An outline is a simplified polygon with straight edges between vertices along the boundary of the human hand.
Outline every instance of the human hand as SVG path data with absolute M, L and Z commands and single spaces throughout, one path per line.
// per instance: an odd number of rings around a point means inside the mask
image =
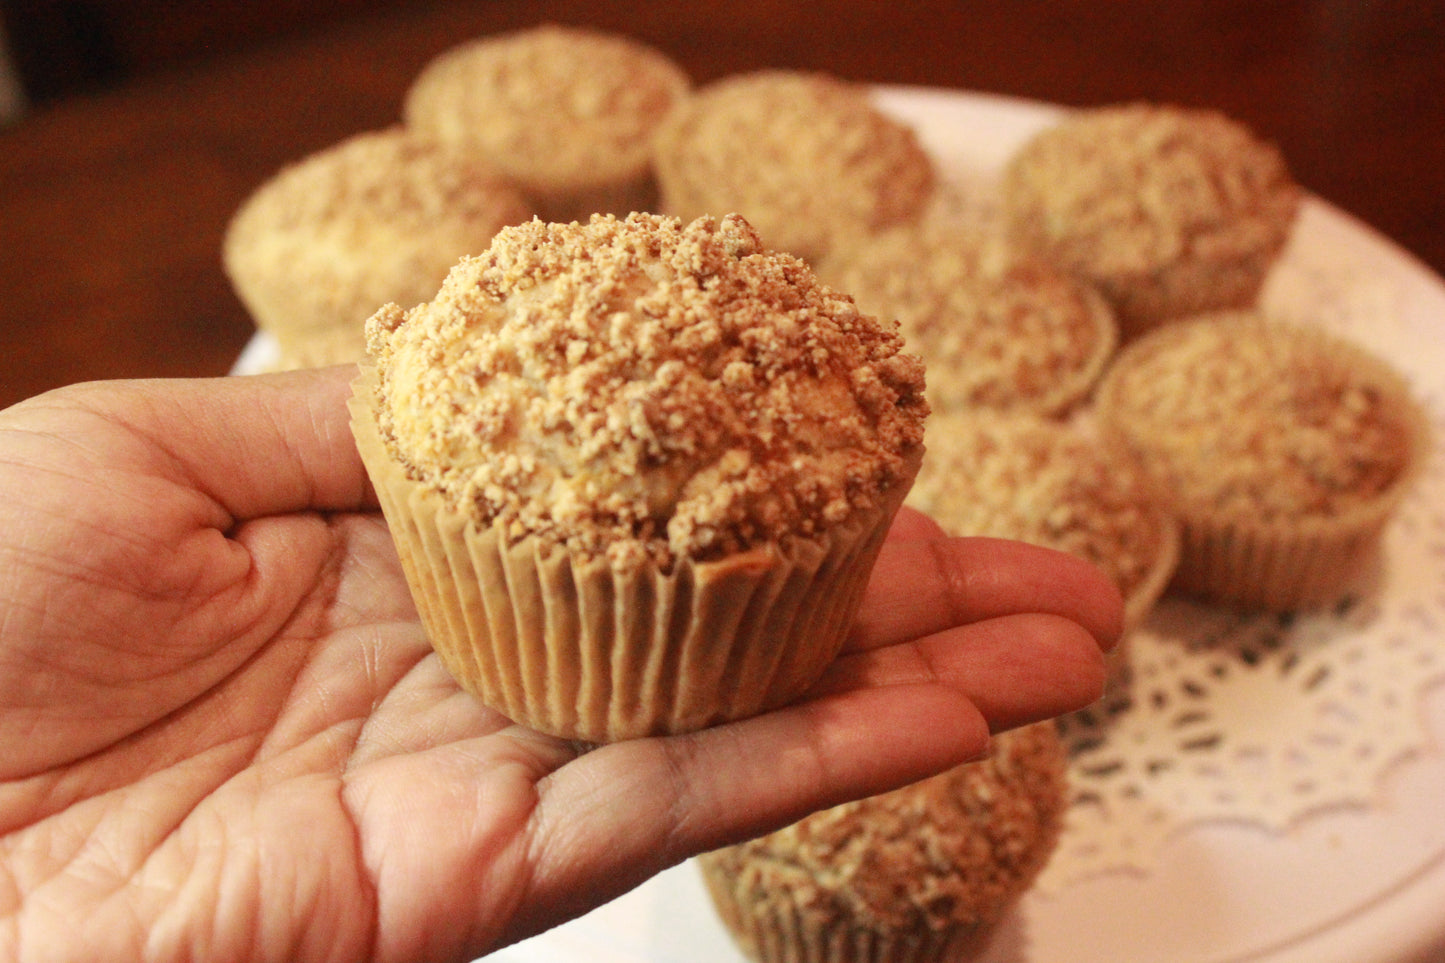
M 1102 690 L 1102 651 L 1120 631 L 1118 593 L 1087 564 L 1008 541 L 946 539 L 922 516 L 904 511 L 883 550 L 846 651 L 806 700 L 763 716 L 684 736 L 630 741 L 586 751 L 515 725 L 460 691 L 431 654 L 349 434 L 345 404 L 352 369 L 343 368 L 250 378 L 103 383 L 63 389 L 0 412 L 0 832 L 0 959 L 466 960 L 581 914 L 692 854 L 780 827 L 817 808 L 891 789 L 984 753 L 989 733 L 1084 706 Z

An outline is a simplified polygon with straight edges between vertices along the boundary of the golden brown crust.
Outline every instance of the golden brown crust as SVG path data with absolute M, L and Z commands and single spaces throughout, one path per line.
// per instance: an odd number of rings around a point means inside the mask
M 316 357 L 331 362 L 359 360 L 364 354 L 364 320 L 388 301 L 412 305 L 430 297 L 459 257 L 486 249 L 497 229 L 532 216 L 521 196 L 492 169 L 446 153 L 395 127 L 356 135 L 281 170 L 253 193 L 232 218 L 223 244 L 223 265 L 258 326 L 275 337 L 286 356 L 303 364 Z
M 699 89 L 669 120 L 658 136 L 655 164 L 666 212 L 686 218 L 740 211 L 777 247 L 810 259 L 819 258 L 845 235 L 878 231 L 919 218 L 933 194 L 936 178 L 933 165 L 911 129 L 884 115 L 871 102 L 866 88 L 823 73 L 768 70 L 730 76 Z
M 868 930 L 891 934 L 926 934 L 993 923 L 1030 886 L 1055 847 L 1066 807 L 1065 753 L 1052 723 L 1043 723 L 997 736 L 991 756 L 897 791 L 817 812 L 780 831 L 700 857 L 711 888 L 738 914 L 757 920 L 787 917 L 812 934 L 840 930 Z
M 518 536 L 535 535 L 626 565 L 649 559 L 668 568 L 676 557 L 707 558 L 821 533 L 877 503 L 905 474 L 905 460 L 921 443 L 925 404 L 921 361 L 903 353 L 896 329 L 858 312 L 852 301 L 819 284 L 802 261 L 764 248 L 757 234 L 739 216 L 691 222 L 636 213 L 624 220 L 599 216 L 586 225 L 527 224 L 501 232 L 487 254 L 460 262 L 434 300 L 407 313 L 391 305 L 368 322 L 370 349 L 380 374 L 378 417 L 383 436 L 413 477 L 436 489 L 482 528 L 502 519 Z
M 407 93 L 402 109 L 408 125 L 420 133 L 489 161 L 521 187 L 549 220 L 565 219 L 548 204 L 562 204 L 572 197 L 606 199 L 608 188 L 619 188 L 625 197 L 644 180 L 650 185 L 652 140 L 659 123 L 687 96 L 691 83 L 684 71 L 662 52 L 624 36 L 589 29 L 549 24 L 463 43 L 439 55 L 420 72 Z M 573 213 L 582 219 L 596 210 L 624 214 L 634 208 L 592 208 Z
M 1037 135 L 1017 153 L 1005 170 L 1001 189 L 1005 217 L 1014 235 L 1064 266 L 1093 280 L 1114 304 L 1127 335 L 1176 316 L 1252 304 L 1266 272 L 1288 239 L 1301 195 L 1277 149 L 1257 139 L 1248 129 L 1218 112 L 1139 103 L 1083 110 Z
M 818 266 L 826 280 L 853 296 L 864 311 L 899 321 L 907 348 L 920 354 L 930 372 L 929 399 L 936 412 L 959 411 L 980 407 L 1061 415 L 1085 398 L 1114 352 L 1118 337 L 1113 313 L 1102 297 L 1085 282 L 993 235 L 950 227 L 907 227 L 846 246 Z

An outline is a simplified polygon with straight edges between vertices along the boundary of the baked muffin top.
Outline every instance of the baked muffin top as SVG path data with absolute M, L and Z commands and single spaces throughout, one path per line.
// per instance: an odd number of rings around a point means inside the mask
M 929 399 L 936 411 L 960 411 L 976 407 L 1031 411 L 1046 415 L 1061 414 L 1084 397 L 1102 372 L 1117 343 L 1117 329 L 1111 308 L 1099 293 L 1081 279 L 993 235 L 956 228 L 909 228 L 894 230 L 844 248 L 820 264 L 819 271 L 830 283 L 850 293 L 865 311 L 898 320 L 908 348 L 921 355 L 930 372 Z
M 1181 322 L 1151 334 L 1127 348 L 1100 387 L 1099 410 L 1106 425 L 1144 455 L 1145 464 L 1178 501 L 1207 510 L 1213 517 L 1260 521 L 1345 515 L 1394 487 L 1419 455 L 1419 416 L 1402 378 L 1380 360 L 1354 345 L 1314 329 L 1267 320 L 1256 312 L 1221 312 Z
M 690 89 L 690 79 L 681 68 L 661 52 L 632 38 L 591 29 L 550 24 L 465 42 L 441 54 L 422 69 L 407 92 L 402 109 L 407 124 L 419 132 L 454 146 L 474 150 L 526 190 L 582 188 L 604 181 L 636 175 L 650 168 L 653 131 Z
M 369 349 L 378 371 L 378 427 L 401 465 L 480 526 L 500 524 L 510 539 L 533 535 L 621 566 L 713 558 L 798 538 L 815 538 L 869 508 L 911 471 L 907 461 L 920 450 L 926 407 L 921 361 L 902 352 L 896 327 L 860 313 L 852 301 L 819 283 L 803 261 L 765 248 L 756 232 L 739 216 L 691 221 L 635 213 L 623 220 L 599 214 L 586 225 L 533 222 L 500 232 L 487 253 L 458 263 L 434 299 L 409 311 L 390 304 L 367 322 Z
M 458 257 L 484 249 L 499 228 L 532 217 L 522 197 L 490 167 L 443 151 L 394 127 L 359 134 L 284 168 L 255 191 L 231 219 L 223 243 L 223 263 L 236 288 L 258 323 L 285 342 L 341 327 L 356 344 L 358 358 L 362 353 L 362 325 L 380 305 L 393 301 L 412 305 L 432 295 Z
M 1115 450 L 1073 426 L 1022 414 L 1002 415 L 983 413 L 935 414 L 928 423 L 928 452 L 907 503 L 932 516 L 951 535 L 1016 539 L 1074 554 L 1102 568 L 1126 597 L 1151 581 L 1162 554 L 1172 549 L 1172 520 L 1154 505 L 1151 491 L 1141 471 L 1126 452 Z
M 1066 802 L 1065 753 L 1052 722 L 1000 733 L 988 759 L 958 767 L 902 789 L 817 812 L 775 833 L 705 855 L 729 875 L 733 894 L 744 909 L 783 908 L 826 926 L 832 924 L 893 932 L 923 931 L 992 923 L 1029 886 L 1056 846 Z
M 1001 185 L 1004 211 L 1014 231 L 1069 268 L 1106 276 L 1146 275 L 1181 259 L 1234 260 L 1278 246 L 1292 224 L 1300 195 L 1280 152 L 1238 122 L 1216 111 L 1143 103 L 1084 109 L 1032 137 L 1007 164 Z
M 763 70 L 727 76 L 698 89 L 669 119 L 658 134 L 655 164 L 667 211 L 685 217 L 738 211 L 756 224 L 773 245 L 808 258 L 818 258 L 846 234 L 875 232 L 919 217 L 933 195 L 936 177 L 933 165 L 911 128 L 883 114 L 871 102 L 867 88 L 827 74 L 782 70 Z

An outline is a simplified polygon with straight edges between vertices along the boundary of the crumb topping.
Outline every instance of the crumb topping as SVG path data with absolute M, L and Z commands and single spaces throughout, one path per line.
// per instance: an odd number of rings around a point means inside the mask
M 349 331 L 360 356 L 362 323 L 381 305 L 390 301 L 414 304 L 434 292 L 458 257 L 485 248 L 498 228 L 532 217 L 520 194 L 495 171 L 471 159 L 455 156 L 394 127 L 356 135 L 287 167 L 268 180 L 247 200 L 229 224 L 222 252 L 226 270 L 259 323 L 286 341 L 304 327 Z
M 583 185 L 643 169 L 649 164 L 654 129 L 687 94 L 691 83 L 684 71 L 661 52 L 624 36 L 588 29 L 549 25 L 473 40 L 443 53 L 426 66 L 409 89 L 403 108 L 408 124 L 449 144 L 477 148 L 510 176 L 527 185 Z
M 865 311 L 898 320 L 908 348 L 920 354 L 929 370 L 929 400 L 936 411 L 959 411 L 975 407 L 1031 410 L 1052 416 L 1083 397 L 1102 371 L 1118 340 L 1112 312 L 1100 294 L 1081 280 L 994 237 L 973 232 L 935 228 L 930 230 L 898 229 L 852 246 L 819 268 L 831 282 L 854 297 Z
M 399 235 L 420 232 L 438 219 L 465 222 L 494 219 L 501 213 L 513 214 L 519 203 L 501 175 L 481 164 L 440 151 L 437 147 L 396 127 L 355 135 L 284 169 L 258 193 L 259 202 L 266 206 L 264 230 L 271 232 L 334 230 L 354 235 L 380 228 Z
M 764 69 L 728 77 L 700 89 L 671 118 L 659 134 L 655 161 L 668 212 L 687 217 L 738 211 L 751 220 L 774 245 L 804 257 L 820 257 L 839 236 L 856 231 L 874 232 L 918 217 L 932 195 L 936 178 L 933 166 L 912 129 L 883 114 L 870 102 L 866 88 L 826 74 Z
M 587 225 L 527 224 L 502 231 L 486 254 L 459 262 L 435 298 L 409 312 L 390 304 L 367 322 L 368 345 L 379 372 L 378 424 L 400 464 L 483 527 L 500 521 L 511 538 L 535 535 L 625 567 L 651 561 L 668 568 L 679 556 L 704 559 L 798 537 L 812 538 L 874 504 L 905 472 L 905 459 L 921 445 L 924 415 L 922 363 L 901 351 L 900 335 L 818 282 L 803 261 L 764 248 L 755 230 L 737 215 L 693 222 L 636 213 L 623 220 L 597 215 Z
M 1072 426 L 1023 415 L 941 414 L 929 419 L 928 452 L 907 501 L 939 522 L 952 535 L 1016 539 L 1071 553 L 1088 560 L 1109 574 L 1126 597 L 1146 582 L 1165 547 L 1165 535 L 1142 474 L 1127 456 L 1120 457 Z
M 1226 312 L 1173 326 L 1139 344 L 1110 376 L 1103 411 L 1134 447 L 1147 455 L 1147 464 L 1182 501 L 1231 517 L 1266 521 L 1311 516 L 1337 516 L 1372 500 L 1395 484 L 1412 460 L 1413 436 L 1403 408 L 1410 403 L 1405 387 L 1379 360 L 1321 333 L 1264 319 L 1251 312 Z
M 786 905 L 806 919 L 894 933 L 986 924 L 997 919 L 1032 882 L 1055 846 L 1066 804 L 1065 754 L 1052 723 L 1043 723 L 999 735 L 988 760 L 968 764 L 901 790 L 817 812 L 776 833 L 705 855 L 725 872 L 742 909 Z
M 1298 206 L 1299 194 L 1280 152 L 1222 113 L 1140 103 L 1084 110 L 1037 135 L 1021 149 L 1005 171 L 1003 189 L 1010 218 L 1021 233 L 1071 269 L 1107 276 L 1148 275 L 1183 258 L 1211 261 L 1240 260 L 1281 245 Z

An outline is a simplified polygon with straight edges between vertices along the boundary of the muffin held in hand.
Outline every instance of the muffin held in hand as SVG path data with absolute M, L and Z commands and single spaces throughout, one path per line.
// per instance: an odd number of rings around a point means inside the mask
M 1029 888 L 1055 849 L 1067 804 L 1064 749 L 1052 722 L 996 735 L 991 756 L 896 791 L 817 812 L 775 833 L 700 856 L 697 862 L 718 914 L 743 951 L 757 963 L 922 963 L 947 959 L 987 938 L 988 931 Z
M 434 299 L 409 311 L 389 305 L 367 322 L 372 365 L 357 385 L 353 424 L 434 647 L 460 684 L 512 719 L 555 735 L 594 742 L 686 730 L 757 713 L 795 699 L 816 681 L 843 642 L 882 539 L 917 470 L 926 412 L 921 361 L 902 352 L 899 335 L 820 283 L 800 260 L 767 249 L 739 216 L 691 222 L 637 214 L 569 225 L 535 222 L 502 231 L 486 254 L 460 262 Z
M 910 128 L 886 116 L 873 105 L 866 87 L 825 74 L 766 69 L 727 77 L 701 88 L 668 120 L 657 138 L 655 165 L 665 212 L 687 218 L 738 211 L 755 224 L 772 245 L 808 259 L 818 260 L 845 237 L 872 233 L 919 219 L 933 196 L 936 178 L 933 165 Z
M 929 402 L 937 413 L 981 408 L 1062 416 L 1086 398 L 1118 344 L 1113 310 L 1090 285 L 1049 262 L 991 235 L 950 227 L 908 227 L 845 246 L 817 266 L 824 279 L 853 296 L 863 311 L 898 320 L 908 349 L 921 355 L 929 372 Z
M 1171 514 L 1155 501 L 1144 472 L 1129 452 L 1070 425 L 1024 414 L 1000 415 L 981 411 L 932 415 L 927 430 L 928 452 L 906 503 L 933 517 L 950 535 L 1016 539 L 1076 555 L 1096 565 L 1112 579 L 1124 597 L 1126 629 L 1138 626 L 1169 583 L 1178 559 L 1179 527 Z
M 1125 339 L 1175 318 L 1218 309 L 1253 307 L 1265 278 L 1290 236 L 1301 195 L 1280 153 L 1237 122 L 1217 112 L 1148 104 L 1130 104 L 1082 110 L 1034 136 L 1007 165 L 1002 182 L 1003 211 L 1010 231 L 1019 240 L 1094 283 L 1113 304 Z
M 1216 599 L 1272 609 L 1331 602 L 1348 590 L 1424 459 L 1428 443 L 1426 419 L 1404 380 L 1390 365 L 1357 346 L 1313 328 L 1270 321 L 1253 312 L 1223 312 L 1172 325 L 1138 340 L 1124 351 L 1098 388 L 1097 413 L 1102 429 L 1136 452 L 1149 474 L 1161 500 L 1181 521 L 1183 538 L 1176 587 Z
M 548 25 L 468 41 L 441 54 L 423 68 L 408 90 L 402 107 L 406 123 L 415 131 L 494 166 L 517 184 L 545 221 L 585 221 L 592 213 L 624 214 L 655 209 L 656 188 L 651 165 L 653 139 L 658 126 L 688 94 L 692 82 L 682 69 L 660 51 L 627 37 L 595 30 Z
M 223 263 L 237 293 L 259 328 L 276 340 L 284 368 L 356 362 L 365 356 L 364 322 L 389 301 L 411 305 L 430 297 L 459 258 L 485 249 L 499 228 L 529 219 L 533 215 L 519 194 L 490 168 L 445 152 L 396 128 L 359 134 L 283 169 L 252 194 L 233 217 L 224 239 Z

